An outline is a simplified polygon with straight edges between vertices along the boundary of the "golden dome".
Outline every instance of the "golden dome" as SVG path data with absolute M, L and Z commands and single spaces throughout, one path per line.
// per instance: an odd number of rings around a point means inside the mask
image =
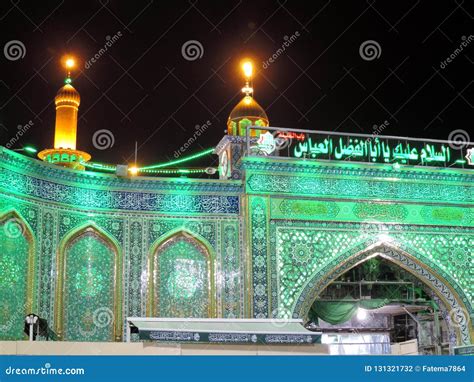
M 269 123 L 267 115 L 264 110 L 252 96 L 246 95 L 234 108 L 231 112 L 227 124 L 227 130 L 229 135 L 238 135 L 245 136 L 246 132 L 246 126 L 250 125 L 255 126 L 260 126 L 265 127 L 269 126 Z M 258 136 L 262 131 L 254 129 L 250 129 L 250 136 Z
M 234 108 L 230 113 L 229 120 L 236 121 L 234 120 L 239 120 L 243 118 L 256 118 L 264 120 L 268 123 L 268 118 L 264 110 L 258 103 L 254 98 L 247 94 Z
M 61 104 L 72 104 L 78 107 L 80 103 L 80 97 L 79 93 L 73 86 L 69 84 L 65 84 L 62 88 L 59 89 L 55 98 L 55 103 L 57 107 Z

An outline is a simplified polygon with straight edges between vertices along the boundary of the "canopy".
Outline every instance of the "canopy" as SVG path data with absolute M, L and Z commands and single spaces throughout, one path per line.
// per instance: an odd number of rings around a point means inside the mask
M 391 301 L 387 299 L 369 299 L 367 300 L 343 301 L 315 301 L 310 309 L 309 316 L 310 320 L 316 321 L 319 317 L 324 321 L 334 325 L 349 321 L 359 308 L 370 310 L 377 309 L 386 305 Z

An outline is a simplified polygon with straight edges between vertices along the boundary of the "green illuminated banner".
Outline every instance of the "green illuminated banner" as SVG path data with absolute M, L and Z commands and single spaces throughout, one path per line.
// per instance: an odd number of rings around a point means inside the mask
M 308 139 L 295 145 L 293 152 L 296 158 L 306 157 L 315 158 L 321 155 L 331 155 L 337 160 L 342 159 L 361 158 L 366 161 L 391 163 L 398 160 L 402 163 L 416 162 L 427 163 L 436 163 L 445 164 L 451 162 L 451 151 L 449 147 L 442 145 L 437 148 L 433 145 L 428 144 L 419 150 L 415 147 L 411 147 L 409 142 L 405 144 L 400 143 L 393 147 L 389 144 L 377 138 L 370 140 L 349 139 L 346 144 L 341 137 L 334 143 L 333 138 L 325 139 L 319 143 L 317 141 L 313 143 L 311 136 Z
M 474 168 L 474 145 L 469 142 L 464 143 L 435 140 L 425 140 L 396 137 L 358 134 L 348 135 L 342 133 L 320 132 L 310 132 L 306 130 L 286 130 L 270 128 L 266 132 L 261 134 L 256 144 L 249 147 L 251 154 L 271 156 L 283 156 L 295 158 L 353 161 L 375 163 L 380 163 L 465 168 Z

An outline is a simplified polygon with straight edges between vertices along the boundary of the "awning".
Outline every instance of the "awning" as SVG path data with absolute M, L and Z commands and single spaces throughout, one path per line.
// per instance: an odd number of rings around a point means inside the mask
M 243 344 L 259 343 L 264 344 L 312 344 L 321 342 L 321 333 L 310 331 L 304 328 L 302 320 L 296 319 L 287 320 L 283 319 L 190 319 L 128 317 L 127 322 L 127 342 L 130 341 L 131 332 L 138 331 L 140 339 L 164 342 L 197 343 L 209 343 L 220 344 L 224 343 Z

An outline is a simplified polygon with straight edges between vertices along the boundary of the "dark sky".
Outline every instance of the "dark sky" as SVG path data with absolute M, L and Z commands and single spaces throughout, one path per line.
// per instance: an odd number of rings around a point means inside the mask
M 0 144 L 5 145 L 15 134 L 18 126 L 31 120 L 35 123 L 14 147 L 32 144 L 39 148 L 52 147 L 54 127 L 54 97 L 64 78 L 60 58 L 66 53 L 73 53 L 82 61 L 74 76 L 74 85 L 81 95 L 78 147 L 92 154 L 93 160 L 111 163 L 126 163 L 133 158 L 134 142 L 139 144 L 139 163 L 144 165 L 173 159 L 173 152 L 192 136 L 196 126 L 210 121 L 212 126 L 185 152 L 190 154 L 216 145 L 224 134 L 228 114 L 241 97 L 240 89 L 243 83 L 238 63 L 244 57 L 253 57 L 256 63 L 255 97 L 266 110 L 271 126 L 372 133 L 374 124 L 390 123 L 382 134 L 447 139 L 452 130 L 462 129 L 472 134 L 474 40 L 448 64 L 440 65 L 473 33 L 474 2 L 461 1 L 193 1 L 16 1 L 3 0 L 0 4 L 1 50 L 0 61 Z M 95 149 L 92 140 L 93 134 L 100 129 L 110 130 L 115 138 L 113 146 L 105 150 Z M 191 61 L 182 56 L 182 47 L 188 40 L 197 40 L 203 47 L 202 57 Z M 380 57 L 364 61 L 358 49 L 367 40 L 374 40 L 381 48 Z M 19 40 L 25 47 L 25 57 L 9 61 L 3 47 L 12 40 Z M 262 64 L 296 31 L 300 36 L 266 69 Z M 83 66 L 118 32 L 123 35 L 88 70 Z

